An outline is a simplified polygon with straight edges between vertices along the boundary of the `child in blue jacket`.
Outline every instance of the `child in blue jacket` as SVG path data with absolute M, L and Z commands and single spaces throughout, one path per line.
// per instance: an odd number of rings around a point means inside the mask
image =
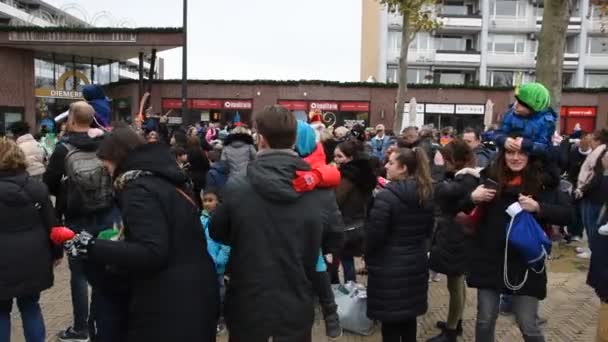
M 512 150 L 522 150 L 528 153 L 539 156 L 548 156 L 552 148 L 552 137 L 555 131 L 557 115 L 550 107 L 550 94 L 546 87 L 539 83 L 529 83 L 519 87 L 515 92 L 516 101 L 509 111 L 504 114 L 502 124 L 499 130 L 495 131 L 494 141 L 498 147 L 503 147 Z M 523 138 L 512 138 L 512 136 L 518 134 Z
M 201 217 L 201 222 L 203 226 L 207 242 L 207 249 L 209 254 L 213 260 L 216 268 L 220 291 L 220 299 L 223 307 L 223 303 L 225 295 L 225 283 L 224 276 L 230 253 L 230 247 L 217 242 L 212 239 L 209 234 L 209 220 L 213 212 L 216 208 L 220 201 L 219 191 L 211 188 L 205 190 L 202 196 L 203 210 Z M 224 329 L 224 325 L 222 321 L 222 317 L 220 317 L 220 322 L 218 325 L 218 333 Z

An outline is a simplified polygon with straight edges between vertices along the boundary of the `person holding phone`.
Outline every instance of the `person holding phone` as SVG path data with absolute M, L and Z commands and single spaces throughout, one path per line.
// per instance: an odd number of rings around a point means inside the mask
M 444 180 L 435 185 L 435 202 L 439 209 L 439 214 L 432 243 L 429 262 L 432 270 L 447 275 L 447 285 L 449 293 L 449 307 L 447 321 L 439 321 L 436 326 L 443 331 L 437 336 L 427 342 L 455 342 L 458 335 L 462 335 L 462 318 L 465 306 L 466 292 L 465 279 L 464 275 L 466 270 L 466 240 L 464 227 L 455 220 L 458 213 L 471 211 L 473 207 L 468 198 L 470 194 L 479 184 L 479 169 L 475 169 L 475 156 L 472 149 L 462 139 L 455 139 L 439 150 L 443 158 L 446 171 Z
M 547 224 L 566 225 L 570 223 L 573 212 L 566 195 L 559 191 L 559 177 L 544 171 L 540 160 L 521 150 L 510 149 L 501 149 L 495 162 L 482 173 L 482 184 L 471 193 L 471 201 L 477 205 L 484 205 L 476 233 L 471 239 L 468 248 L 470 255 L 468 267 L 467 283 L 470 287 L 478 289 L 478 306 L 476 328 L 476 341 L 483 342 L 494 341 L 496 319 L 499 311 L 500 294 L 513 294 L 513 310 L 525 342 L 545 342 L 545 337 L 537 324 L 538 302 L 546 297 L 547 289 L 547 277 L 545 271 L 538 273 L 528 272 L 527 280 L 521 289 L 515 292 L 507 289 L 504 283 L 505 244 L 506 240 L 505 228 L 511 218 L 505 211 L 507 207 L 517 201 L 525 211 L 532 213 L 541 226 Z M 508 275 L 510 281 L 519 283 L 523 281 L 528 265 L 515 249 L 510 249 L 507 257 Z

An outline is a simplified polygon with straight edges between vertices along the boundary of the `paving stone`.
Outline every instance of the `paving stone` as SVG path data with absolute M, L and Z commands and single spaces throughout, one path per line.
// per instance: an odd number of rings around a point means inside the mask
M 544 328 L 547 342 L 585 342 L 594 341 L 595 336 L 597 313 L 599 302 L 592 289 L 586 285 L 586 271 L 576 268 L 567 273 L 555 273 L 549 268 L 549 280 L 548 297 L 541 305 L 540 315 L 549 321 Z M 56 334 L 71 324 L 71 301 L 69 287 L 69 271 L 65 261 L 56 271 L 55 287 L 43 293 L 41 300 L 48 334 L 48 341 L 56 341 Z M 423 341 L 439 333 L 434 324 L 438 320 L 445 320 L 448 308 L 448 294 L 445 277 L 439 282 L 430 284 L 429 293 L 429 312 L 418 319 L 418 340 Z M 474 341 L 476 305 L 476 291 L 468 288 L 464 321 L 464 334 L 460 341 Z M 496 341 L 513 342 L 523 340 L 513 318 L 508 316 L 499 316 L 496 328 Z M 15 304 L 13 315 L 12 342 L 24 342 L 18 311 Z M 362 337 L 347 334 L 338 341 L 346 342 L 381 342 L 381 337 L 378 329 L 375 334 L 369 337 Z M 323 321 L 316 321 L 313 328 L 314 341 L 327 341 L 324 332 Z M 220 336 L 217 341 L 226 342 L 227 336 Z M 365 277 L 359 277 L 360 282 L 365 283 Z M 575 259 L 572 263 L 581 263 Z M 571 262 L 567 260 L 559 262 Z

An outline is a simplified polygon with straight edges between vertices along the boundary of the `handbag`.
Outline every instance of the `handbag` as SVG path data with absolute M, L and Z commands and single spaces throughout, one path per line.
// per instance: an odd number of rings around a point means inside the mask
M 469 236 L 473 236 L 477 233 L 481 220 L 483 213 L 483 207 L 477 206 L 468 214 L 463 212 L 459 212 L 455 217 L 455 221 L 463 226 L 465 235 Z
M 519 203 L 515 202 L 508 207 L 506 211 L 509 215 L 512 218 L 506 228 L 506 238 L 504 254 L 504 264 L 503 277 L 505 285 L 509 290 L 516 291 L 520 290 L 526 284 L 529 269 L 538 274 L 545 271 L 545 259 L 550 253 L 552 244 L 549 238 L 533 216 L 528 212 L 524 211 Z M 509 247 L 516 249 L 528 265 L 522 283 L 515 285 L 510 283 L 508 276 L 508 253 Z
M 374 334 L 374 322 L 367 317 L 367 294 L 364 287 L 351 281 L 343 286 L 336 286 L 332 287 L 336 303 L 338 307 L 338 314 L 342 328 L 346 331 L 364 336 L 368 336 Z

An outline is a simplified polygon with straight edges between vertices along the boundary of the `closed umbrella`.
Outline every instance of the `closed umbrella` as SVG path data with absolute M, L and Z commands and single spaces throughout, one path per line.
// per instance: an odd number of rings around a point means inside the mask
M 492 124 L 493 122 L 493 110 L 494 104 L 491 99 L 488 99 L 485 105 L 484 121 L 484 125 L 487 130 Z

